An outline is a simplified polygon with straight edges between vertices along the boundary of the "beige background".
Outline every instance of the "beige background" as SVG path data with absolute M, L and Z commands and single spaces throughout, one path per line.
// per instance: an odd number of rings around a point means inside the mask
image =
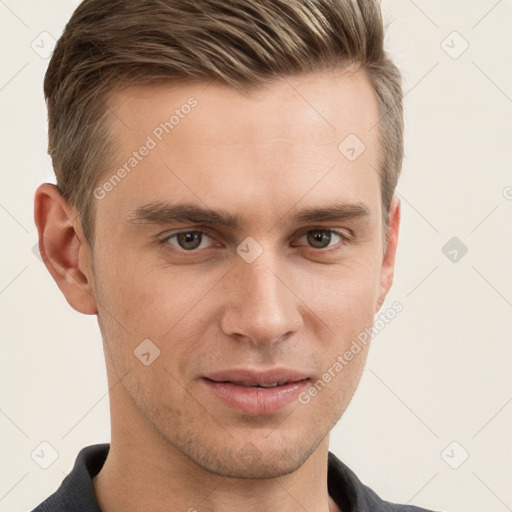
M 404 310 L 376 336 L 365 373 L 351 406 L 332 433 L 331 449 L 384 499 L 457 512 L 503 512 L 512 509 L 512 382 L 510 369 L 512 357 L 512 249 L 511 236 L 512 202 L 512 1 L 384 0 L 385 19 L 392 20 L 387 36 L 388 47 L 404 74 L 406 97 L 406 158 L 398 191 L 402 197 L 403 217 L 395 284 L 382 310 L 399 300 Z M 0 102 L 1 178 L 0 201 L 1 256 L 0 277 L 0 433 L 0 511 L 28 511 L 54 491 L 71 468 L 80 447 L 109 440 L 108 390 L 96 318 L 79 315 L 68 305 L 33 250 L 37 237 L 32 211 L 33 193 L 39 183 L 52 180 L 51 162 L 46 154 L 46 115 L 41 86 L 51 40 L 43 31 L 57 38 L 78 1 L 67 0 L 0 0 Z M 30 456 L 40 442 L 49 442 L 59 454 L 49 469 L 42 469 Z M 454 236 L 469 248 L 455 263 L 441 249 Z M 460 462 L 467 451 L 469 457 L 457 470 L 449 467 Z

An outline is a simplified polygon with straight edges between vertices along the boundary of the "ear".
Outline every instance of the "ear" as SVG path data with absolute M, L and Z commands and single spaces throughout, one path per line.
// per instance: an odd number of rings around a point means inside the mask
M 76 311 L 86 314 L 96 314 L 98 310 L 94 294 L 92 277 L 91 252 L 90 246 L 84 239 L 80 223 L 75 211 L 62 196 L 59 189 L 55 185 L 46 183 L 39 186 L 36 191 L 34 201 L 34 218 L 38 231 L 40 253 L 47 268 L 68 302 Z
M 395 192 L 390 206 L 388 230 L 388 243 L 383 258 L 380 276 L 380 286 L 377 304 L 375 307 L 375 313 L 377 313 L 381 307 L 383 302 L 393 283 L 395 260 L 396 253 L 398 242 L 398 238 L 400 222 L 400 200 Z

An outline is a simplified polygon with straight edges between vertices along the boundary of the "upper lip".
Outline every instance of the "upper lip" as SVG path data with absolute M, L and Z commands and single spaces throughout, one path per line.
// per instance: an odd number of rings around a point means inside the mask
M 234 369 L 211 373 L 204 376 L 207 379 L 218 382 L 225 382 L 242 383 L 251 385 L 268 384 L 278 382 L 297 382 L 308 378 L 308 375 L 298 371 L 284 368 L 275 368 L 277 369 L 263 370 Z

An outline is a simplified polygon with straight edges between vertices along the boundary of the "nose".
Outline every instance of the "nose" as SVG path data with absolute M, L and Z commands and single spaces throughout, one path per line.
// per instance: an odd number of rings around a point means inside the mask
M 234 263 L 235 267 L 226 277 L 224 284 L 224 309 L 221 319 L 221 328 L 225 334 L 240 341 L 249 341 L 256 345 L 271 345 L 287 338 L 299 331 L 303 322 L 300 309 L 301 303 L 297 293 L 292 284 L 291 273 L 284 262 L 278 262 L 279 257 L 272 254 L 270 250 L 265 250 L 255 261 L 249 263 L 238 257 Z

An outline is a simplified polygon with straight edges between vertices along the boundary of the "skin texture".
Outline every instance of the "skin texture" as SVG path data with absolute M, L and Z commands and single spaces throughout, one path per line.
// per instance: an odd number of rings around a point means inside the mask
M 51 184 L 40 185 L 35 196 L 35 216 L 44 262 L 71 306 L 81 313 L 97 315 L 102 335 L 109 382 L 112 429 L 111 452 L 94 484 L 99 503 L 106 512 L 126 510 L 179 511 L 299 510 L 318 511 L 338 510 L 327 492 L 327 460 L 329 433 L 344 412 L 357 388 L 367 355 L 367 346 L 306 405 L 296 400 L 274 414 L 250 415 L 230 408 L 213 396 L 200 378 L 210 372 L 242 367 L 252 369 L 284 367 L 305 372 L 314 383 L 350 346 L 357 335 L 369 327 L 392 283 L 401 207 L 395 194 L 390 211 L 389 243 L 384 254 L 376 130 L 370 130 L 378 120 L 377 101 L 365 74 L 335 71 L 308 74 L 275 81 L 272 86 L 248 98 L 219 83 L 137 86 L 111 96 L 111 126 L 117 142 L 118 157 L 104 177 L 108 179 L 173 112 L 193 96 L 199 103 L 104 198 L 96 200 L 96 224 L 94 250 L 85 241 L 75 212 Z M 245 224 L 239 230 L 186 222 L 160 224 L 128 222 L 133 210 L 152 202 L 186 202 L 239 215 Z M 285 217 L 294 209 L 328 206 L 335 202 L 364 204 L 370 212 L 365 218 L 299 223 Z M 352 163 L 337 149 L 341 141 L 352 132 L 363 141 L 367 149 Z M 193 254 L 180 247 L 177 238 L 162 240 L 177 231 L 208 231 Z M 330 228 L 353 236 L 349 243 L 333 235 L 327 248 L 317 248 L 307 232 Z M 160 348 L 160 356 L 145 367 L 133 352 L 147 338 Z M 264 250 L 251 264 L 245 261 L 235 250 L 249 236 Z

